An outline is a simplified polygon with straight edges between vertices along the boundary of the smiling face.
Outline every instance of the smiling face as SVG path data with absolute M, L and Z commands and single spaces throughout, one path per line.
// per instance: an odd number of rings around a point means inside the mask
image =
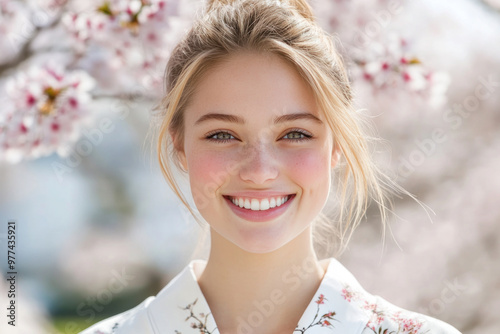
M 212 231 L 248 252 L 263 253 L 278 249 L 295 238 L 311 225 L 314 218 L 321 212 L 329 194 L 331 169 L 339 159 L 338 150 L 334 151 L 332 134 L 316 104 L 312 90 L 293 67 L 274 54 L 238 53 L 233 55 L 207 72 L 198 83 L 193 97 L 185 111 L 185 124 L 184 151 L 179 154 L 183 166 L 187 169 L 193 198 L 200 213 L 210 225 Z M 282 196 L 290 195 L 285 203 L 278 206 Z M 238 205 L 233 204 L 232 199 L 238 199 Z

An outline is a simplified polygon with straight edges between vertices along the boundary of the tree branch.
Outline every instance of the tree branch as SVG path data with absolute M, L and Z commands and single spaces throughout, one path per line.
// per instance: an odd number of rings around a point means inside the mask
M 42 27 L 38 26 L 35 27 L 35 30 L 31 36 L 27 40 L 24 44 L 21 49 L 18 53 L 16 57 L 4 63 L 0 64 L 0 77 L 4 75 L 9 69 L 14 68 L 18 66 L 32 56 L 33 56 L 34 52 L 31 47 L 34 41 L 39 35 L 42 31 L 50 29 L 56 27 L 60 23 L 63 13 L 65 12 L 66 4 L 61 7 L 60 12 L 56 18 L 50 25 Z

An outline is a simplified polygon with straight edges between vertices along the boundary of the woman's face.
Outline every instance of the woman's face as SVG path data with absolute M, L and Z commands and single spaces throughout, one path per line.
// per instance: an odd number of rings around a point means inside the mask
M 185 112 L 185 126 L 184 151 L 180 152 L 181 162 L 188 171 L 192 194 L 198 210 L 210 225 L 212 233 L 216 233 L 248 252 L 263 253 L 275 250 L 292 240 L 307 228 L 322 209 L 327 199 L 330 186 L 330 171 L 338 159 L 338 151 L 334 151 L 332 134 L 317 106 L 312 91 L 294 68 L 277 56 L 252 53 L 239 53 L 231 56 L 210 70 L 201 78 L 191 101 Z M 280 205 L 281 199 L 288 195 L 287 201 Z M 233 203 L 231 199 L 238 199 L 238 205 Z

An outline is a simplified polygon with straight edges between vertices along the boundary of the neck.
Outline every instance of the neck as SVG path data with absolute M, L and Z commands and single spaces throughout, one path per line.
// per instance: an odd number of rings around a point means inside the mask
M 277 250 L 267 253 L 254 253 L 246 252 L 215 232 L 211 229 L 211 248 L 210 255 L 205 268 L 199 277 L 198 282 L 212 312 L 220 333 L 229 333 L 242 332 L 242 327 L 248 326 L 249 321 L 256 312 L 260 313 L 263 320 L 259 326 L 251 326 L 254 333 L 276 333 L 282 331 L 291 333 L 319 286 L 326 269 L 327 263 L 319 263 L 313 248 L 310 227 L 293 240 Z M 262 314 L 262 310 L 269 314 Z

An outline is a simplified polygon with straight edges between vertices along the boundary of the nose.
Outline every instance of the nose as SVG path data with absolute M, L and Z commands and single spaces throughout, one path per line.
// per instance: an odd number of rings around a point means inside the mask
M 241 162 L 240 175 L 241 179 L 245 181 L 257 184 L 265 184 L 267 181 L 275 179 L 278 175 L 279 171 L 270 143 L 262 142 L 259 144 L 254 145 L 243 151 L 243 157 Z

